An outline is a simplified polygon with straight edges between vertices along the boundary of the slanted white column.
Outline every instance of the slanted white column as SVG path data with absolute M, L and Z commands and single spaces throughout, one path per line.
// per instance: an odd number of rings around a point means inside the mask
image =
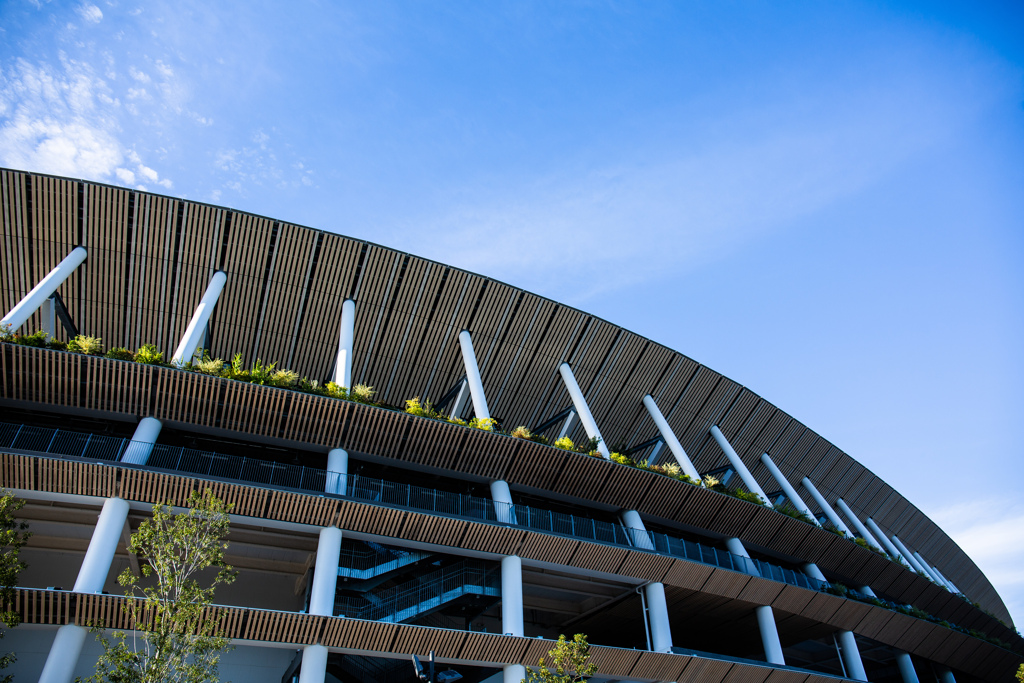
M 328 451 L 325 485 L 325 492 L 340 495 L 345 495 L 347 490 L 348 454 L 346 450 L 340 448 L 336 448 Z
M 299 677 L 299 683 L 324 683 L 326 676 L 326 670 L 328 655 L 328 651 L 325 646 L 318 644 L 304 646 Z
M 115 497 L 105 501 L 94 530 L 73 590 L 79 593 L 101 593 L 103 589 L 129 511 L 128 501 Z
M 757 495 L 763 500 L 768 507 L 773 507 L 764 491 L 759 485 L 734 449 L 722 433 L 718 426 L 716 425 L 711 427 L 711 433 L 726 456 L 732 466 L 740 476 L 748 491 Z
M 802 569 L 806 575 L 817 580 L 828 583 L 828 581 L 815 563 L 809 562 L 802 565 Z
M 878 548 L 886 547 L 878 541 L 874 535 L 856 515 L 843 499 L 839 498 L 836 504 L 852 523 L 862 538 Z
M 767 662 L 771 664 L 785 665 L 785 661 L 772 608 L 768 606 L 760 606 L 755 609 L 758 624 Z
M 658 429 L 663 440 L 673 455 L 677 463 L 686 475 L 699 485 L 703 485 L 700 475 L 694 466 L 651 395 L 643 396 L 643 403 Z
M 909 654 L 905 652 L 897 652 L 896 657 L 897 664 L 903 683 L 919 683 L 919 679 Z
M 931 577 L 932 581 L 946 589 L 945 584 L 933 569 L 921 555 L 918 551 L 912 551 L 912 554 L 922 566 L 929 577 Z
M 570 410 L 555 440 L 560 440 L 568 435 L 576 416 L 576 411 Z
M 760 576 L 760 572 L 739 538 L 734 537 L 725 539 L 726 549 L 732 554 L 744 558 L 746 566 L 746 572 L 755 576 Z
M 854 633 L 850 631 L 841 631 L 837 633 L 840 646 L 841 653 L 846 671 L 847 677 L 856 680 L 867 681 L 867 677 L 855 638 Z
M 955 593 L 961 593 L 952 582 L 945 577 L 942 573 L 937 567 L 933 566 L 933 569 L 942 581 Z
M 313 582 L 310 598 L 309 614 L 324 616 L 333 616 L 334 607 L 337 585 L 338 571 L 342 539 L 342 531 L 336 527 L 327 527 L 320 530 Z
M 928 575 L 923 566 L 913 555 L 906 545 L 894 534 L 890 537 L 893 543 L 910 566 L 916 571 Z
M 153 417 L 145 417 L 140 420 L 128 446 L 121 458 L 121 462 L 129 464 L 142 465 L 146 464 L 162 428 L 161 421 Z
M 89 629 L 73 624 L 68 624 L 62 626 L 58 629 L 39 679 L 39 683 L 71 683 L 76 665 L 84 645 Z
M 492 499 L 495 504 L 495 510 L 497 521 L 509 524 L 516 524 L 517 520 L 513 502 L 508 484 L 502 480 L 495 480 L 490 483 L 490 490 L 492 495 Z
M 469 330 L 462 330 L 459 335 L 459 340 L 474 410 L 475 414 L 478 419 L 490 418 L 490 415 L 474 350 Z
M 631 531 L 630 536 L 631 543 L 636 547 L 648 550 L 655 550 L 654 545 L 638 512 L 634 510 L 625 510 L 620 515 L 621 522 Z
M 799 511 L 804 513 L 815 525 L 820 526 L 820 524 L 810 509 L 787 479 L 778 468 L 767 453 L 763 453 L 761 457 L 762 462 L 770 472 L 794 507 Z
M 939 679 L 941 683 L 956 683 L 956 679 L 950 669 L 945 667 L 939 667 L 938 670 Z
M 522 560 L 517 556 L 504 556 L 501 561 L 501 599 L 502 627 L 503 634 L 524 637 L 524 609 L 522 579 Z
M 877 598 L 877 596 L 871 588 L 871 587 L 867 585 L 863 585 L 858 588 L 858 591 L 873 598 Z
M 342 314 L 340 328 L 339 341 L 332 381 L 340 386 L 352 389 L 352 374 L 354 331 L 355 303 L 352 299 L 346 299 L 342 305 Z
M 76 247 L 3 317 L 0 321 L 0 328 L 9 328 L 9 332 L 15 332 L 27 321 L 60 286 L 85 260 L 88 254 L 84 247 Z
M 466 402 L 469 397 L 469 385 L 467 380 L 463 379 L 458 392 L 453 402 L 449 415 L 455 418 L 461 418 L 464 411 Z
M 206 328 L 215 306 L 222 292 L 227 279 L 227 274 L 222 271 L 216 271 L 213 275 L 207 288 L 189 323 L 181 340 L 171 359 L 171 363 L 179 366 L 192 361 L 205 332 Z
M 526 669 L 524 665 L 520 664 L 508 664 L 503 667 L 502 683 L 520 683 L 526 679 Z
M 832 507 L 816 488 L 809 478 L 804 477 L 801 483 L 805 489 L 822 510 L 833 526 L 842 531 L 848 536 L 852 538 L 854 534 L 842 520 Z
M 579 386 L 569 365 L 563 362 L 559 367 L 559 371 L 579 417 L 589 438 L 599 438 L 597 449 L 605 459 L 610 459 L 610 453 L 606 445 Z
M 866 520 L 867 526 L 876 534 L 876 538 L 880 539 L 882 546 L 892 557 L 901 561 L 911 567 L 909 562 L 890 540 L 886 536 L 870 516 Z

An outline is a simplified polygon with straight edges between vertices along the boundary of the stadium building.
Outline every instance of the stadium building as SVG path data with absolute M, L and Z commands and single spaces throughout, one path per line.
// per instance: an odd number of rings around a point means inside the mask
M 410 656 L 434 652 L 441 668 L 456 671 L 465 682 L 519 681 L 561 634 L 587 633 L 600 681 L 805 682 L 852 680 L 893 683 L 1007 681 L 1023 660 L 1024 644 L 990 581 L 946 534 L 895 489 L 782 409 L 691 358 L 596 317 L 495 280 L 365 241 L 214 206 L 72 179 L 2 170 L 2 322 L 23 336 L 40 329 L 65 343 L 79 334 L 101 338 L 105 348 L 155 345 L 172 362 L 158 365 L 14 343 L 0 343 L 0 469 L 5 487 L 28 501 L 21 514 L 32 525 L 15 606 L 25 620 L 0 645 L 18 653 L 16 680 L 64 683 L 91 674 L 100 650 L 88 626 L 126 627 L 117 574 L 139 564 L 125 543 L 157 501 L 181 505 L 192 491 L 209 488 L 234 505 L 227 561 L 239 570 L 238 580 L 218 592 L 212 612 L 234 644 L 220 666 L 224 681 L 414 681 Z M 285 373 L 261 385 L 179 367 L 202 350 L 252 369 L 258 359 L 319 383 L 300 382 Z M 404 412 L 413 397 L 477 425 L 498 424 L 494 431 Z M 373 386 L 373 404 L 321 394 L 328 380 L 344 387 Z M 590 453 L 547 445 L 566 438 Z

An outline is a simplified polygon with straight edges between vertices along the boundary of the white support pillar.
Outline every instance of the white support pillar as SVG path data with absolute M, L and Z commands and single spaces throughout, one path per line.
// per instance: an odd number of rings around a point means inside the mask
M 524 637 L 524 611 L 522 573 L 522 560 L 517 556 L 504 556 L 501 561 L 501 598 L 502 630 L 505 635 Z
M 877 598 L 877 596 L 870 586 L 866 585 L 863 585 L 858 588 L 859 592 L 873 598 Z
M 324 616 L 333 616 L 342 538 L 342 531 L 336 527 L 327 527 L 320 530 L 313 582 L 310 598 L 309 614 Z
M 520 683 L 525 680 L 527 675 L 525 666 L 521 664 L 508 664 L 503 667 L 502 683 Z
M 347 298 L 342 305 L 342 314 L 340 326 L 339 341 L 332 381 L 341 386 L 351 390 L 352 384 L 352 375 L 354 332 L 355 302 Z
M 923 565 L 914 557 L 912 553 L 902 541 L 893 533 L 891 540 L 900 553 L 911 567 L 914 571 L 930 576 L 925 570 Z
M 874 535 L 856 515 L 843 499 L 839 498 L 836 504 L 852 523 L 862 538 L 871 544 L 883 550 L 885 546 L 878 541 Z
M 638 512 L 634 510 L 625 510 L 620 514 L 620 518 L 624 526 L 631 531 L 630 536 L 630 540 L 635 547 L 647 550 L 655 550 L 654 545 Z
M 733 537 L 725 539 L 725 544 L 728 551 L 734 555 L 743 558 L 746 565 L 746 573 L 756 576 L 760 576 L 760 572 L 739 538 Z
M 461 349 L 475 415 L 479 419 L 490 418 L 490 415 L 474 350 L 469 330 L 462 330 L 459 335 L 459 341 Z
M 911 658 L 909 654 L 905 652 L 897 652 L 896 657 L 897 664 L 903 683 L 920 683 Z
M 938 667 L 938 674 L 940 683 L 956 683 L 956 680 L 952 672 L 949 668 L 945 667 Z
M 837 633 L 840 646 L 841 654 L 848 678 L 861 681 L 867 681 L 867 677 L 855 638 L 854 633 L 850 631 L 841 631 Z
M 673 455 L 677 463 L 686 475 L 690 477 L 696 484 L 702 485 L 702 481 L 699 473 L 694 466 L 651 395 L 643 396 L 643 403 L 658 429 L 663 440 Z
M 470 394 L 469 385 L 467 380 L 463 379 L 458 392 L 453 402 L 449 415 L 455 418 L 460 418 L 465 410 L 465 406 Z
M 495 480 L 490 483 L 490 489 L 493 501 L 495 505 L 495 510 L 497 521 L 508 524 L 516 524 L 517 522 L 515 509 L 508 484 L 503 480 Z
M 930 577 L 933 582 L 946 589 L 946 585 L 932 568 L 917 551 L 912 551 L 912 554 L 924 569 L 925 573 Z
M 56 303 L 52 295 L 45 299 L 40 307 L 42 331 L 49 337 L 52 338 L 56 336 Z
M 39 683 L 69 683 L 73 680 L 74 672 L 88 633 L 88 629 L 74 624 L 68 624 L 60 627 L 57 631 L 39 679 Z
M 326 676 L 326 670 L 328 655 L 328 651 L 325 646 L 318 644 L 304 646 L 299 677 L 299 683 L 324 683 Z
M 94 530 L 73 590 L 78 593 L 102 593 L 129 510 L 129 503 L 122 498 L 112 497 L 105 501 Z
M 760 606 L 755 609 L 758 624 L 767 663 L 785 666 L 785 661 L 772 608 L 768 606 Z
M 86 248 L 80 246 L 75 248 L 7 313 L 0 321 L 0 328 L 9 328 L 10 333 L 17 331 L 85 260 L 87 256 Z
M 832 507 L 816 488 L 809 478 L 804 477 L 801 482 L 804 488 L 818 505 L 829 520 L 832 525 L 843 532 L 848 536 L 852 538 L 854 535 L 850 529 L 842 520 Z
M 182 365 L 191 362 L 205 333 L 207 325 L 227 280 L 227 274 L 222 271 L 216 271 L 211 278 L 210 282 L 185 331 L 170 361 L 174 365 Z
M 942 581 L 946 585 L 955 593 L 961 593 L 952 582 L 942 574 L 942 573 L 935 565 L 932 568 Z
M 815 563 L 809 562 L 802 565 L 802 569 L 806 575 L 817 580 L 828 583 L 828 581 Z
M 560 440 L 568 435 L 572 427 L 576 414 L 574 410 L 570 410 L 555 440 Z
M 810 509 L 803 500 L 795 489 L 781 472 L 766 452 L 761 457 L 762 462 L 770 472 L 794 507 L 799 511 L 804 513 L 815 525 L 820 526 L 820 524 Z
M 881 530 L 871 517 L 868 517 L 865 523 L 881 542 L 881 546 L 889 553 L 891 557 L 900 561 L 909 566 L 913 566 L 909 562 Z
M 146 465 L 162 428 L 161 421 L 153 417 L 145 417 L 140 420 L 128 446 L 120 459 L 122 463 L 141 465 Z
M 667 653 L 672 651 L 673 644 L 664 585 L 658 582 L 648 583 L 644 588 L 651 634 L 651 643 L 652 651 Z
M 340 495 L 345 495 L 347 490 L 348 454 L 346 450 L 340 448 L 336 448 L 328 451 L 325 485 L 325 492 Z
M 579 417 L 589 438 L 599 438 L 597 449 L 605 459 L 610 459 L 610 452 L 606 445 L 579 386 L 569 365 L 563 362 L 559 367 L 559 371 Z
M 741 478 L 748 491 L 757 495 L 761 498 L 768 507 L 773 507 L 764 491 L 759 485 L 734 449 L 722 433 L 718 426 L 716 425 L 711 427 L 711 433 L 726 456 L 732 466 Z

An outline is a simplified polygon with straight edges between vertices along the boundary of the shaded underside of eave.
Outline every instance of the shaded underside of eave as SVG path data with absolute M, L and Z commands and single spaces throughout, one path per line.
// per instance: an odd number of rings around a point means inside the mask
M 77 244 L 89 248 L 90 258 L 59 290 L 79 328 L 113 346 L 135 347 L 153 342 L 168 352 L 175 347 L 214 269 L 229 272 L 228 284 L 210 324 L 213 355 L 263 358 L 312 378 L 327 378 L 334 360 L 341 304 L 346 297 L 357 300 L 354 382 L 374 385 L 381 400 L 398 405 L 411 396 L 440 398 L 464 373 L 456 335 L 470 328 L 491 410 L 509 426 L 534 426 L 571 403 L 556 371 L 562 361 L 570 363 L 609 445 L 637 444 L 657 434 L 640 401 L 644 393 L 653 395 L 697 468 L 705 472 L 726 462 L 707 430 L 717 423 L 761 483 L 773 481 L 758 457 L 767 451 L 792 482 L 808 475 L 830 500 L 841 496 L 862 516 L 869 515 L 940 568 L 966 593 L 1009 624 L 1010 615 L 989 581 L 945 533 L 890 486 L 812 430 L 747 389 L 679 353 L 588 314 L 491 279 L 367 242 L 214 206 L 74 180 L 2 170 L 3 239 L 0 248 L 4 277 L 1 305 L 7 310 Z M 578 423 L 571 437 L 578 442 L 586 438 Z

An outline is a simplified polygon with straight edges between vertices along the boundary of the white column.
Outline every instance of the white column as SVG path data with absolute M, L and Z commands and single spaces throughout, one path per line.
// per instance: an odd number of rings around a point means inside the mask
M 673 455 L 677 463 L 686 475 L 699 485 L 703 484 L 699 473 L 694 466 L 655 402 L 652 396 L 648 394 L 643 397 L 643 403 L 658 429 L 663 440 Z
M 340 386 L 352 389 L 352 374 L 354 331 L 355 303 L 350 299 L 346 299 L 342 305 L 342 314 L 340 328 L 339 342 L 332 381 Z
M 129 504 L 123 499 L 115 497 L 105 501 L 94 530 L 73 590 L 79 593 L 101 593 L 111 566 L 129 511 Z
M 55 337 L 56 333 L 56 304 L 52 295 L 43 301 L 40 308 L 41 316 L 42 329 L 50 338 Z
M 325 485 L 325 492 L 345 496 L 347 489 L 348 453 L 343 449 L 338 448 L 328 451 Z
M 600 438 L 597 449 L 605 459 L 610 459 L 610 452 L 606 445 L 579 386 L 569 365 L 563 362 L 559 367 L 559 371 L 579 417 L 589 438 Z
M 770 472 L 794 507 L 799 511 L 804 513 L 815 525 L 820 526 L 820 524 L 810 509 L 787 479 L 783 475 L 767 453 L 763 453 L 761 457 L 762 462 Z
M 912 555 L 917 559 L 924 569 L 926 574 L 931 578 L 933 582 L 944 588 L 947 588 L 945 583 L 917 551 L 912 551 Z
M 495 480 L 490 483 L 490 489 L 495 506 L 495 510 L 497 521 L 509 524 L 517 524 L 516 515 L 508 483 L 502 480 Z
M 638 512 L 634 510 L 625 510 L 620 514 L 620 518 L 625 527 L 633 531 L 630 535 L 631 542 L 636 547 L 648 550 L 655 550 L 654 545 Z
M 0 328 L 9 328 L 9 332 L 15 332 L 25 323 L 60 286 L 85 260 L 88 254 L 84 247 L 76 247 L 3 317 L 0 321 Z
M 314 615 L 333 616 L 338 574 L 338 570 L 342 538 L 342 531 L 336 527 L 328 527 L 321 530 L 319 537 L 312 589 L 310 599 L 309 613 Z
M 475 414 L 478 419 L 491 418 L 485 396 L 481 378 L 470 334 L 466 329 L 459 333 L 459 340 Z
M 773 507 L 764 492 L 734 449 L 722 433 L 718 426 L 716 425 L 711 427 L 711 433 L 717 442 L 732 466 L 738 473 L 748 490 L 748 491 L 757 495 L 763 500 L 768 507 Z
M 896 547 L 886 536 L 870 516 L 866 520 L 866 524 L 881 542 L 881 545 L 892 557 L 901 561 L 911 567 L 909 562 Z
M 732 554 L 744 558 L 746 566 L 746 573 L 756 576 L 760 576 L 759 570 L 742 543 L 739 538 L 734 537 L 725 539 L 726 549 Z
M 755 611 L 767 662 L 771 664 L 785 665 L 785 661 L 772 608 L 768 606 L 758 606 Z
M 328 651 L 325 646 L 318 644 L 304 646 L 299 678 L 299 683 L 324 683 L 326 675 L 326 670 L 328 655 Z
M 671 652 L 673 645 L 664 584 L 657 582 L 653 582 L 644 587 L 651 633 L 652 651 L 667 653 Z
M 823 582 L 829 582 L 815 563 L 808 562 L 801 566 L 804 572 L 810 577 Z
M 850 631 L 839 631 L 838 638 L 844 665 L 846 669 L 847 677 L 856 680 L 867 681 L 867 677 L 855 638 L 854 633 Z
M 182 365 L 191 362 L 204 335 L 207 325 L 227 279 L 227 274 L 222 271 L 216 271 L 213 275 L 207 288 L 189 323 L 181 340 L 170 361 L 173 365 Z
M 897 652 L 896 657 L 897 664 L 903 683 L 919 683 L 919 679 L 909 654 L 905 652 Z
M 805 489 L 822 510 L 833 526 L 842 531 L 848 536 L 852 538 L 854 534 L 842 520 L 832 507 L 816 488 L 809 478 L 804 477 L 801 483 Z
M 526 669 L 524 665 L 520 664 L 508 664 L 503 667 L 502 683 L 520 683 L 526 679 Z
M 162 427 L 161 421 L 152 417 L 145 417 L 140 420 L 128 446 L 121 458 L 121 462 L 130 464 L 141 465 L 147 464 L 148 460 Z
M 39 683 L 71 683 L 78 660 L 88 633 L 88 629 L 74 624 L 68 624 L 62 626 L 58 629 L 39 679 Z
M 956 679 L 950 669 L 945 667 L 939 667 L 938 673 L 940 682 L 943 683 L 956 683 Z
M 884 545 L 879 542 L 872 533 L 845 502 L 843 499 L 839 498 L 836 504 L 852 523 L 862 538 L 875 546 L 884 549 Z
M 858 588 L 858 591 L 870 597 L 877 599 L 877 596 L 871 588 L 871 587 L 867 585 L 863 585 Z
M 939 577 L 943 582 L 946 585 L 955 593 L 960 593 L 959 589 L 957 589 L 955 585 L 943 575 L 941 571 L 935 566 L 932 566 L 933 570 Z
M 503 634 L 524 637 L 524 610 L 522 580 L 522 562 L 518 556 L 506 556 L 501 559 L 501 605 Z
M 571 428 L 576 414 L 574 410 L 570 410 L 555 440 L 559 440 L 567 436 Z
M 469 386 L 468 381 L 464 379 L 461 383 L 460 387 L 453 402 L 449 415 L 455 418 L 461 418 L 464 411 L 466 402 L 469 395 Z
M 906 545 L 893 533 L 891 540 L 900 553 L 911 567 L 911 568 L 920 573 L 924 573 L 927 577 L 928 574 L 923 567 L 913 555 Z

